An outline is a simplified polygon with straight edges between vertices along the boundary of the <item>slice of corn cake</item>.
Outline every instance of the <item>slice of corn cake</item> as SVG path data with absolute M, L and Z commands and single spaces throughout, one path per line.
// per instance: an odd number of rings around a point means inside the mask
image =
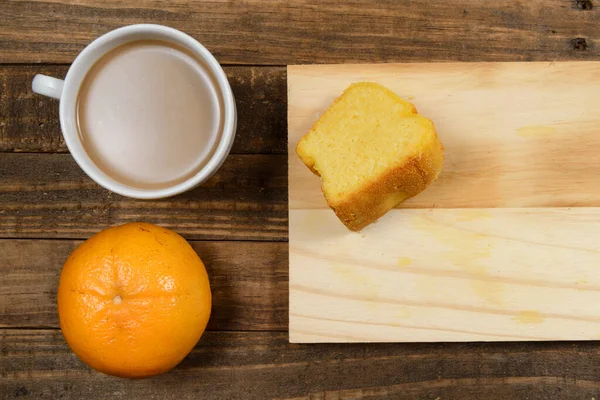
M 443 147 L 438 138 L 432 121 L 418 114 L 414 106 L 380 84 L 362 82 L 353 84 L 342 94 L 318 120 L 307 134 L 298 142 L 296 150 L 303 162 L 322 179 L 322 190 L 328 204 L 344 224 L 351 230 L 358 231 L 376 220 L 398 204 L 422 191 L 438 177 L 443 165 Z

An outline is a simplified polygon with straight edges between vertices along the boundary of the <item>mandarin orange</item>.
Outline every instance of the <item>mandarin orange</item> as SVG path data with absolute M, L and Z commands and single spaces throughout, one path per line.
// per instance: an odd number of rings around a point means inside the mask
M 175 232 L 148 223 L 130 223 L 107 229 L 93 236 L 73 251 L 62 269 L 58 291 L 58 306 L 61 328 L 68 345 L 79 358 L 94 369 L 104 373 L 123 377 L 138 378 L 166 372 L 175 366 L 191 351 L 205 330 L 211 312 L 211 295 L 208 277 L 204 264 L 189 244 Z

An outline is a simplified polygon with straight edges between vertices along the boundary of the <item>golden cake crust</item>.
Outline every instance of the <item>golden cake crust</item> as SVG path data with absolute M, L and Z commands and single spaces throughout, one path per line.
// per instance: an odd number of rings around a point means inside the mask
M 385 214 L 391 209 L 407 199 L 416 195 L 421 192 L 436 179 L 440 172 L 443 164 L 443 147 L 437 139 L 437 146 L 421 156 L 413 158 L 404 165 L 392 168 L 383 176 L 373 181 L 365 183 L 362 189 L 348 196 L 347 200 L 336 204 L 328 203 L 338 217 L 350 230 L 359 231 Z

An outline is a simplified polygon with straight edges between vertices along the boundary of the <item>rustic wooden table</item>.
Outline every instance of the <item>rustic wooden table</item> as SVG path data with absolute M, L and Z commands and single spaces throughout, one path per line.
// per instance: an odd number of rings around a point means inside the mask
M 0 1 L 0 397 L 72 398 L 76 399 L 137 398 L 192 398 L 235 399 L 291 398 L 524 399 L 600 399 L 600 345 L 595 342 L 569 343 L 506 343 L 291 345 L 287 339 L 288 297 L 286 127 L 286 65 L 301 63 L 340 63 L 446 61 L 600 60 L 600 5 L 594 0 L 502 0 L 304 1 L 294 1 L 106 0 Z M 38 73 L 63 77 L 76 54 L 94 38 L 119 26 L 142 22 L 166 24 L 189 33 L 208 47 L 225 67 L 237 100 L 239 115 L 238 135 L 231 155 L 218 174 L 200 188 L 173 198 L 154 201 L 137 201 L 112 194 L 89 180 L 70 157 L 60 133 L 57 102 L 31 93 L 31 78 Z M 108 226 L 139 220 L 160 224 L 183 234 L 203 257 L 210 273 L 215 304 L 208 331 L 191 354 L 172 372 L 150 379 L 133 381 L 109 377 L 90 370 L 70 352 L 58 328 L 56 294 L 59 271 L 69 252 L 82 240 Z

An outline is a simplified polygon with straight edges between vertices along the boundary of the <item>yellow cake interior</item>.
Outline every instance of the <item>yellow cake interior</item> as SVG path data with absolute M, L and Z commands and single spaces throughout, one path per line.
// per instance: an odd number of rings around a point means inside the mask
M 430 146 L 438 143 L 434 127 L 431 121 L 417 114 L 415 107 L 381 85 L 374 83 L 355 83 L 346 90 L 316 123 L 308 134 L 303 137 L 299 143 L 297 149 L 299 155 L 307 165 L 321 176 L 323 191 L 329 203 L 333 205 L 344 200 L 347 196 L 361 190 L 366 183 L 373 181 L 394 167 L 400 167 L 419 155 Z

